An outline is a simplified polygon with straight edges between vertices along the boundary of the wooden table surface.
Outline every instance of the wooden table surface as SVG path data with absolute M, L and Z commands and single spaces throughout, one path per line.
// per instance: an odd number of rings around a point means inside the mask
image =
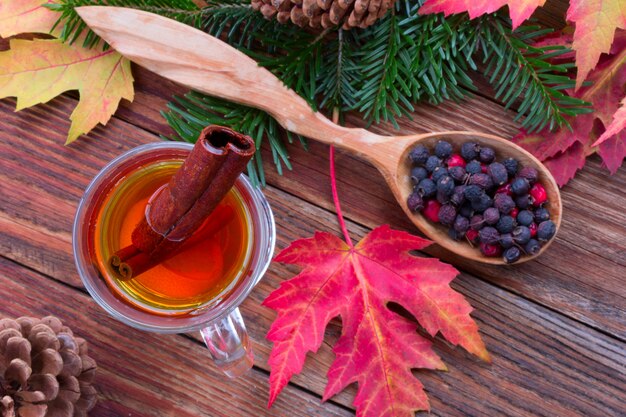
M 297 270 L 275 263 L 241 307 L 257 359 L 253 370 L 241 379 L 227 380 L 211 363 L 198 335 L 157 335 L 132 329 L 109 317 L 87 294 L 74 267 L 71 246 L 71 228 L 76 206 L 88 182 L 111 159 L 136 145 L 159 140 L 158 134 L 171 133 L 159 113 L 173 93 L 182 94 L 186 90 L 134 66 L 136 97 L 132 104 L 123 103 L 114 119 L 69 146 L 63 146 L 69 125 L 68 118 L 77 101 L 77 94 L 66 94 L 46 104 L 15 113 L 13 99 L 0 100 L 0 316 L 56 315 L 87 340 L 99 366 L 96 383 L 100 398 L 92 416 L 353 416 L 354 385 L 324 404 L 321 400 L 327 370 L 333 358 L 331 347 L 340 334 L 340 322 L 332 322 L 320 351 L 308 357 L 302 374 L 295 377 L 271 409 L 267 409 L 270 343 L 264 338 L 275 313 L 259 304 L 270 292 Z M 610 177 L 594 157 L 583 170 L 563 191 L 564 213 L 562 228 L 552 247 L 540 259 L 521 265 L 500 268 L 464 261 L 434 246 L 426 252 L 455 265 L 462 272 L 452 285 L 468 298 L 494 363 L 486 364 L 436 337 L 435 348 L 449 368 L 448 372 L 415 371 L 428 390 L 433 416 L 626 416 L 626 169 Z M 316 229 L 340 234 L 331 200 L 327 147 L 311 142 L 308 153 L 298 145 L 289 146 L 294 170 L 280 177 L 270 163 L 265 163 L 268 185 L 264 191 L 272 206 L 278 228 L 277 251 L 293 240 L 311 236 Z M 374 227 L 386 222 L 395 228 L 418 233 L 405 216 L 374 167 L 340 151 L 336 157 L 339 191 L 351 235 L 357 240 Z M 512 116 L 483 89 L 480 94 L 459 104 L 448 102 L 438 107 L 420 105 L 411 120 L 402 120 L 402 133 L 448 130 L 474 130 L 510 137 L 518 131 Z M 357 117 L 349 117 L 350 125 L 363 125 Z M 392 132 L 390 126 L 378 126 L 375 131 Z M 272 159 L 265 148 L 265 162 Z

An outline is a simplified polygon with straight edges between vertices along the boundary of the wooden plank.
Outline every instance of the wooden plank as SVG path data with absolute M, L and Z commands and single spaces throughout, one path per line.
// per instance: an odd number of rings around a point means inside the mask
M 495 359 L 492 365 L 480 363 L 459 350 L 451 348 L 441 341 L 437 341 L 437 349 L 451 369 L 449 373 L 416 372 L 428 388 L 435 415 L 546 415 L 615 415 L 624 399 L 624 344 L 589 328 L 466 274 L 462 274 L 454 286 L 468 296 L 477 309 L 474 315 L 479 323 L 486 342 Z M 71 105 L 71 100 L 63 97 L 58 102 L 16 114 L 10 112 L 10 103 L 0 101 L 0 155 L 4 155 L 0 180 L 2 200 L 0 215 L 1 251 L 14 259 L 72 285 L 80 285 L 70 256 L 69 234 L 73 209 L 89 179 L 107 160 L 139 142 L 154 140 L 154 136 L 114 118 L 105 130 L 96 130 L 89 138 L 69 147 L 61 147 L 63 132 L 57 126 L 62 122 L 52 109 Z M 274 210 L 279 228 L 279 247 L 284 247 L 293 239 L 310 236 L 314 230 L 338 231 L 333 213 L 273 187 L 265 190 Z M 260 307 L 260 302 L 283 280 L 293 275 L 295 268 L 273 264 L 267 276 L 242 306 L 260 366 L 265 370 L 270 347 L 264 337 L 274 316 L 270 310 Z M 329 344 L 341 333 L 336 322 L 329 327 L 327 340 L 318 353 L 310 357 L 302 374 L 293 379 L 296 384 L 319 394 L 323 391 L 326 371 L 333 357 Z M 351 387 L 334 400 L 349 407 L 355 392 Z M 367 228 L 349 221 L 349 228 L 355 239 L 367 232 Z M 322 161 L 325 156 L 322 152 L 313 152 L 309 157 Z M 342 155 L 342 170 L 355 169 L 344 164 L 350 157 Z M 18 209 L 25 204 L 34 211 Z
M 320 405 L 319 398 L 289 386 L 286 393 L 270 410 L 266 410 L 267 380 L 265 373 L 255 369 L 245 376 L 233 380 L 226 378 L 210 364 L 205 346 L 179 335 L 159 335 L 132 329 L 111 318 L 86 295 L 72 288 L 54 281 L 0 257 L 0 291 L 3 301 L 0 305 L 0 315 L 4 317 L 16 317 L 24 315 L 40 317 L 50 314 L 57 316 L 76 333 L 88 341 L 90 354 L 99 363 L 95 387 L 99 390 L 99 403 L 91 414 L 116 416 L 125 415 L 175 416 L 186 417 L 205 415 L 230 417 L 255 415 L 264 416 L 351 416 L 352 412 L 330 404 Z
M 557 240 L 543 256 L 522 266 L 504 267 L 488 266 L 464 260 L 435 247 L 427 252 L 491 282 L 597 328 L 626 340 L 626 288 L 619 278 L 626 276 L 625 225 L 622 207 L 626 206 L 626 196 L 622 191 L 626 185 L 626 175 L 623 170 L 610 178 L 597 159 L 593 159 L 586 168 L 563 190 L 564 214 L 563 226 Z M 382 178 L 370 164 L 339 151 L 336 158 L 339 189 L 346 217 L 370 228 L 387 222 L 394 227 L 417 232 L 414 226 L 408 221 Z M 402 134 L 451 130 L 472 130 L 510 137 L 518 131 L 519 126 L 512 122 L 513 113 L 482 97 L 474 97 L 459 103 L 446 102 L 438 106 L 420 105 L 412 115 L 413 120 L 404 118 L 399 121 Z M 272 165 L 270 152 L 265 148 L 264 158 L 268 183 L 324 208 L 334 210 L 330 195 L 328 168 L 328 147 L 310 141 L 310 152 L 305 152 L 299 144 L 288 146 L 294 170 L 280 177 Z M 153 130 L 155 126 L 142 125 L 139 113 L 150 107 L 152 115 L 165 106 L 169 90 L 159 88 L 160 78 L 140 68 L 134 68 L 138 79 L 137 88 L 149 90 L 149 96 L 140 97 L 132 104 L 124 107 L 121 117 L 130 122 Z M 370 127 L 377 133 L 398 133 L 389 124 Z M 365 126 L 356 115 L 349 115 L 347 122 L 353 126 Z M 174 93 L 181 94 L 186 89 L 168 84 Z M 606 192 L 612 196 L 609 202 L 606 198 Z M 565 258 L 572 262 L 560 262 Z

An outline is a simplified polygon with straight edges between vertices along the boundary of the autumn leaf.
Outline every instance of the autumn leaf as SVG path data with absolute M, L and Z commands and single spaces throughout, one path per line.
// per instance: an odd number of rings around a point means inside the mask
M 508 6 L 513 28 L 515 29 L 531 16 L 536 9 L 544 4 L 546 0 L 426 0 L 423 5 L 419 10 L 420 14 L 438 13 L 442 12 L 446 15 L 468 12 L 470 19 L 473 19 L 484 14 L 492 13 L 504 6 Z
M 613 43 L 616 28 L 626 29 L 626 1 L 622 0 L 570 0 L 570 6 L 567 12 L 566 19 L 574 23 L 576 27 L 574 34 L 572 47 L 576 52 L 576 64 L 578 69 L 576 83 L 576 89 L 580 88 L 583 82 L 599 61 L 601 54 L 609 52 Z
M 316 352 L 323 341 L 325 328 L 331 319 L 340 315 L 343 328 L 342 335 L 334 347 L 335 359 L 329 370 L 324 401 L 354 382 L 359 384 L 354 404 L 360 417 L 414 416 L 415 411 L 429 409 L 429 404 L 421 383 L 411 373 L 411 368 L 446 369 L 442 361 L 432 349 L 432 342 L 417 332 L 417 324 L 389 310 L 388 303 L 393 302 L 401 305 L 414 316 L 425 331 L 433 337 L 439 332 L 449 341 L 489 362 L 490 358 L 479 335 L 477 325 L 470 316 L 472 309 L 463 296 L 450 288 L 449 284 L 459 271 L 437 260 L 410 255 L 409 251 L 422 249 L 432 242 L 403 232 L 391 230 L 387 225 L 371 231 L 356 247 L 351 247 L 331 234 L 318 232 L 312 238 L 295 241 L 276 257 L 275 261 L 302 266 L 303 270 L 294 278 L 281 284 L 262 304 L 278 312 L 267 336 L 274 344 L 269 360 L 271 368 L 270 383 L 270 406 L 293 375 L 301 372 L 307 352 Z
M 513 141 L 528 150 L 545 163 L 552 173 L 560 186 L 565 185 L 584 164 L 587 157 L 595 152 L 599 155 L 611 173 L 615 173 L 626 156 L 626 110 L 624 109 L 626 85 L 626 35 L 621 32 L 614 42 L 610 55 L 604 55 L 597 66 L 590 74 L 591 85 L 569 94 L 592 103 L 594 112 L 570 118 L 571 129 L 563 128 L 556 132 L 545 131 L 529 135 L 523 132 L 516 136 Z
M 43 5 L 56 3 L 55 1 L 47 0 L 3 0 L 0 4 L 0 37 L 7 38 L 18 34 L 27 33 L 39 33 L 50 34 L 52 28 L 59 17 L 59 14 L 43 6 Z M 57 28 L 52 34 L 57 35 L 61 30 Z
M 16 111 L 40 103 L 44 103 L 66 91 L 79 90 L 80 100 L 70 118 L 72 122 L 66 143 L 70 143 L 83 134 L 89 131 L 99 123 L 105 124 L 116 110 L 120 100 L 124 98 L 130 101 L 133 99 L 133 80 L 130 70 L 130 62 L 113 50 L 88 49 L 76 44 L 72 45 L 63 43 L 59 40 L 43 40 L 39 39 L 32 41 L 11 39 L 9 51 L 0 52 L 0 98 L 12 96 L 17 98 Z

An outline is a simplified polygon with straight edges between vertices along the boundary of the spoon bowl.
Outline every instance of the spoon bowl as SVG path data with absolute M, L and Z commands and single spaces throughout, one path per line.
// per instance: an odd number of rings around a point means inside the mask
M 305 100 L 289 89 L 276 77 L 249 57 L 218 39 L 194 28 L 167 18 L 143 11 L 109 6 L 84 6 L 75 9 L 85 22 L 117 51 L 132 61 L 166 78 L 201 92 L 260 109 L 270 114 L 287 130 L 315 140 L 347 150 L 371 162 L 382 174 L 400 205 L 411 220 L 423 233 L 443 247 L 465 258 L 489 264 L 504 264 L 503 259 L 486 257 L 468 243 L 453 241 L 442 226 L 430 222 L 420 214 L 408 211 L 406 201 L 413 188 L 410 182 L 408 153 L 412 147 L 420 143 L 433 150 L 437 141 L 444 139 L 450 142 L 457 151 L 463 142 L 471 140 L 494 149 L 498 160 L 510 157 L 518 159 L 523 166 L 533 166 L 539 173 L 539 180 L 544 186 L 548 195 L 547 207 L 558 230 L 561 221 L 562 205 L 559 190 L 553 177 L 544 165 L 524 149 L 502 138 L 482 133 L 455 131 L 406 136 L 380 136 L 364 129 L 340 127 L 319 113 L 313 111 Z M 517 263 L 535 258 L 547 249 L 552 239 L 535 256 L 523 256 Z

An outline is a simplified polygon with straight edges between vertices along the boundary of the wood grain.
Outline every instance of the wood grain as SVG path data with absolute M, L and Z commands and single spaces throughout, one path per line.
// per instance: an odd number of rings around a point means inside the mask
M 626 173 L 623 168 L 615 176 L 609 176 L 607 171 L 601 168 L 598 158 L 592 158 L 583 171 L 562 190 L 564 210 L 563 224 L 553 245 L 539 258 L 522 266 L 504 267 L 488 266 L 466 261 L 440 248 L 434 247 L 427 250 L 431 254 L 442 258 L 465 271 L 472 273 L 497 285 L 609 333 L 626 340 L 626 289 L 622 277 L 626 276 L 626 223 L 623 209 L 626 205 Z M 386 223 L 401 229 L 415 231 L 377 170 L 365 161 L 340 151 L 335 155 L 340 195 L 346 217 L 370 228 Z M 420 105 L 412 115 L 413 120 L 401 118 L 398 132 L 387 124 L 370 127 L 375 133 L 395 132 L 399 134 L 422 133 L 445 130 L 477 130 L 503 137 L 511 137 L 517 133 L 519 126 L 512 122 L 513 113 L 482 97 L 474 97 L 459 103 L 445 102 L 438 106 Z M 327 146 L 310 141 L 308 153 L 299 145 L 288 145 L 293 171 L 280 176 L 269 162 L 265 164 L 268 183 L 327 210 L 335 210 L 330 195 Z M 168 128 L 142 124 L 141 111 L 157 115 L 159 109 L 165 108 L 169 94 L 183 94 L 187 89 L 172 84 L 145 70 L 135 67 L 134 71 L 141 94 L 132 105 L 122 105 L 120 118 L 156 133 L 169 134 Z M 364 125 L 356 115 L 349 115 L 347 121 L 350 125 Z M 271 153 L 265 148 L 264 160 L 271 161 Z M 166 86 L 159 89 L 160 82 Z
M 417 372 L 427 387 L 435 415 L 450 416 L 473 415 L 504 415 L 508 416 L 559 415 L 601 416 L 618 415 L 624 400 L 624 344 L 619 341 L 468 274 L 461 274 L 454 287 L 469 297 L 489 350 L 495 358 L 492 366 L 482 363 L 438 339 L 436 348 L 450 368 L 449 373 Z M 15 114 L 10 101 L 0 101 L 0 153 L 2 160 L 0 175 L 0 228 L 2 253 L 18 262 L 73 286 L 69 299 L 84 297 L 72 262 L 69 236 L 73 212 L 84 187 L 98 169 L 114 156 L 135 145 L 157 139 L 154 135 L 118 119 L 113 119 L 105 129 L 98 129 L 86 138 L 69 147 L 63 147 L 63 112 L 72 106 L 72 98 L 61 97 L 49 106 L 41 106 Z M 278 226 L 278 246 L 283 248 L 293 239 L 310 236 L 314 230 L 338 231 L 332 212 L 295 196 L 293 188 L 283 190 L 270 186 L 265 191 L 274 209 Z M 270 347 L 264 337 L 274 313 L 259 304 L 282 280 L 290 278 L 296 269 L 273 263 L 268 274 L 242 306 L 260 369 L 267 370 L 266 362 Z M 327 332 L 327 340 L 317 354 L 309 357 L 303 373 L 294 379 L 295 384 L 319 395 L 323 391 L 326 371 L 333 357 L 330 345 L 340 334 L 338 323 L 333 322 Z M 105 344 L 134 330 L 117 324 L 112 325 L 94 303 L 88 302 L 84 308 L 106 326 L 113 326 L 112 334 L 91 323 L 100 334 L 95 338 Z M 141 390 L 133 373 L 127 382 L 112 382 L 105 387 L 109 396 L 120 396 L 115 407 L 139 407 L 120 394 L 119 388 Z M 302 158 L 311 158 L 310 170 L 318 160 L 317 170 L 323 171 L 326 148 L 321 147 Z M 342 171 L 367 168 L 365 164 L 344 154 L 339 159 Z M 333 399 L 340 404 L 350 407 L 355 389 L 350 388 Z M 362 237 L 368 228 L 349 221 L 349 228 L 355 239 Z M 174 349 L 186 349 L 186 342 L 177 342 L 169 351 L 176 362 L 181 354 Z M 258 373 L 259 385 L 266 384 L 266 374 Z M 115 356 L 122 366 L 131 357 Z M 45 277 L 39 277 L 46 292 L 50 291 Z M 26 293 L 25 287 L 19 291 L 7 286 L 9 293 Z M 384 188 L 384 184 L 376 182 L 361 184 Z M 48 304 L 59 310 L 57 298 Z M 254 404 L 263 404 L 265 397 L 259 397 Z M 307 178 L 301 178 L 306 187 L 310 187 Z M 536 278 L 546 280 L 546 271 Z M 282 399 L 291 405 L 291 397 Z M 352 208 L 359 205 L 350 199 Z M 360 165 L 349 165 L 356 160 Z

